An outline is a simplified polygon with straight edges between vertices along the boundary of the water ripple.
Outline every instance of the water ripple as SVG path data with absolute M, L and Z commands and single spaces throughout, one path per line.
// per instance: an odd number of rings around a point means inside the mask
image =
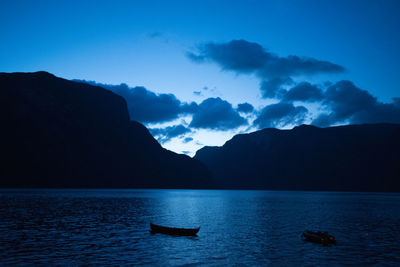
M 121 265 L 195 266 L 300 265 L 368 265 L 373 264 L 398 266 L 400 262 L 400 194 L 392 194 L 246 191 L 192 190 L 0 190 L 0 265 L 21 265 L 30 264 L 53 265 Z M 184 227 L 202 226 L 198 237 L 177 237 L 149 233 L 149 222 Z M 338 245 L 330 248 L 303 242 L 299 235 L 306 229 L 320 229 L 329 231 L 337 237 Z

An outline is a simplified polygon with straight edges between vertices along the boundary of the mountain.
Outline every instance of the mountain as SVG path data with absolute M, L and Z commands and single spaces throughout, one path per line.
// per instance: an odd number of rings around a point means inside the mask
M 227 188 L 256 189 L 305 190 L 366 191 L 400 191 L 400 125 L 386 124 L 373 124 L 369 125 L 354 125 L 325 128 L 303 125 L 289 130 L 265 129 L 248 134 L 241 134 L 235 136 L 221 147 L 204 147 L 196 153 L 195 158 L 203 162 L 211 171 L 217 184 L 221 187 Z
M 66 80 L 45 72 L 34 73 L 0 73 L 0 113 L 1 125 L 0 140 L 1 152 L 0 187 L 47 187 L 140 188 L 202 188 L 210 186 L 210 173 L 202 163 L 185 155 L 180 155 L 162 148 L 145 127 L 138 122 L 130 121 L 125 100 L 112 92 L 96 86 Z
M 207 188 L 211 187 L 245 189 L 321 190 L 356 191 L 400 191 L 400 125 L 386 124 L 355 125 L 325 128 L 304 125 L 288 130 L 266 129 L 248 134 L 237 135 L 221 147 L 204 147 L 197 152 L 194 159 L 163 149 L 142 124 L 130 120 L 125 99 L 103 88 L 60 78 L 46 72 L 30 73 L 0 73 L 0 144 L 1 150 L 0 187 L 61 187 L 120 188 Z

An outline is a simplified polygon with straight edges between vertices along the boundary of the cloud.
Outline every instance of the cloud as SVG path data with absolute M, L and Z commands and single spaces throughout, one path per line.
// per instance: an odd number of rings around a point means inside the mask
M 322 89 L 315 85 L 313 85 L 308 82 L 302 82 L 292 87 L 288 92 L 284 93 L 282 99 L 286 101 L 299 101 L 310 102 L 321 101 L 324 97 Z
M 316 85 L 305 82 L 298 83 L 288 90 L 279 88 L 274 96 L 279 96 L 281 102 L 267 106 L 257 112 L 250 103 L 241 103 L 235 108 L 227 101 L 220 98 L 208 98 L 199 104 L 194 102 L 188 103 L 180 101 L 172 94 L 157 94 L 142 87 L 129 88 L 126 84 L 112 85 L 83 81 L 79 81 L 106 88 L 124 97 L 127 103 L 131 119 L 144 123 L 161 123 L 171 121 L 183 116 L 188 115 L 192 117 L 191 122 L 187 124 L 171 126 L 163 128 L 154 128 L 149 130 L 162 144 L 174 138 L 180 137 L 183 143 L 193 142 L 193 138 L 184 136 L 195 129 L 226 130 L 231 130 L 248 124 L 248 120 L 240 115 L 251 113 L 256 115 L 253 125 L 260 128 L 271 127 L 279 128 L 304 123 L 309 117 L 309 113 L 306 107 L 293 105 L 294 100 L 309 103 L 318 103 L 319 109 L 326 110 L 321 113 L 315 113 L 316 117 L 311 124 L 323 127 L 340 124 L 383 123 L 400 123 L 400 97 L 394 98 L 391 103 L 383 103 L 379 101 L 367 91 L 359 88 L 349 81 L 340 81 L 336 83 L 329 83 L 322 85 Z M 273 80 L 264 81 L 262 82 L 273 82 Z M 249 62 L 243 65 L 250 66 Z M 287 83 L 291 83 L 290 78 Z
M 329 86 L 324 94 L 324 97 L 322 103 L 329 111 L 321 114 L 311 123 L 322 127 L 340 123 L 360 124 L 361 123 L 400 123 L 400 102 L 398 98 L 393 99 L 392 103 L 383 103 L 378 101 L 376 97 L 372 96 L 368 91 L 359 88 L 349 81 L 341 81 Z
M 147 34 L 148 37 L 152 39 L 156 38 L 160 38 L 164 36 L 163 35 L 161 32 L 157 31 L 153 32 L 151 32 Z
M 193 139 L 192 137 L 187 137 L 185 138 L 184 138 L 182 142 L 184 143 L 188 143 L 194 140 Z
M 254 111 L 254 107 L 251 104 L 247 103 L 240 103 L 242 104 L 238 104 L 237 111 L 240 112 L 245 113 L 249 113 L 253 111 Z
M 269 105 L 263 108 L 253 124 L 261 128 L 284 127 L 288 125 L 295 125 L 302 124 L 304 121 L 308 112 L 307 108 L 303 106 L 295 106 L 291 103 L 279 102 L 281 103 L 273 104 Z
M 326 113 L 321 113 L 317 118 L 313 120 L 311 124 L 314 125 L 321 127 L 328 127 L 334 124 L 335 124 L 335 120 L 331 115 Z
M 277 55 L 269 52 L 260 45 L 255 43 L 244 40 L 233 40 L 227 43 L 207 43 L 198 47 L 197 53 L 189 52 L 186 54 L 188 58 L 197 63 L 212 62 L 220 66 L 222 70 L 232 71 L 238 74 L 253 74 L 261 79 L 261 90 L 265 98 L 274 98 L 283 85 L 290 83 L 293 77 L 302 75 L 307 76 L 324 73 L 337 73 L 345 71 L 342 66 L 326 61 L 319 60 L 308 57 L 301 57 L 293 55 L 285 57 L 280 57 Z
M 192 115 L 192 120 L 189 127 L 194 128 L 199 128 L 219 130 L 223 130 L 234 129 L 241 125 L 247 124 L 247 120 L 239 115 L 237 111 L 233 109 L 232 104 L 220 98 L 209 98 L 205 100 L 200 104 L 193 102 L 190 103 L 182 102 L 172 94 L 157 94 L 142 87 L 138 86 L 132 88 L 123 83 L 119 85 L 113 85 L 98 83 L 91 81 L 74 80 L 79 82 L 83 82 L 102 87 L 122 96 L 126 100 L 131 119 L 144 123 L 161 123 L 171 121 L 178 118 L 182 115 Z M 174 128 L 152 128 L 152 134 L 159 137 L 159 142 L 164 142 L 176 136 L 175 134 L 182 130 L 184 126 Z
M 198 109 L 196 113 L 194 113 L 192 120 L 189 127 L 198 128 L 210 129 L 217 130 L 227 130 L 236 128 L 242 125 L 247 124 L 247 120 L 239 115 L 237 111 L 234 109 L 230 103 L 218 97 L 216 98 L 208 98 L 198 105 Z
M 202 96 L 202 92 L 200 91 L 193 91 L 193 94 L 198 96 Z
M 121 96 L 126 100 L 131 120 L 135 120 L 144 123 L 154 123 L 170 121 L 176 119 L 181 115 L 194 113 L 197 109 L 197 104 L 193 102 L 189 103 L 182 102 L 176 98 L 174 94 L 157 94 L 148 90 L 144 87 L 138 86 L 132 88 L 123 83 L 119 85 L 113 85 L 98 83 L 91 81 L 76 80 L 76 81 L 83 82 L 102 87 L 112 91 Z
M 251 43 L 244 40 L 234 40 L 228 43 L 219 44 L 213 43 L 207 43 L 199 47 L 199 52 L 197 55 L 189 52 L 188 57 L 194 61 L 199 62 L 203 62 L 208 60 L 216 63 L 221 66 L 225 70 L 230 70 L 247 73 L 251 73 L 255 70 L 260 69 L 264 66 L 264 63 L 269 55 L 264 50 L 261 46 L 256 43 Z
M 164 143 L 176 137 L 181 136 L 187 133 L 191 132 L 192 131 L 188 128 L 182 125 L 174 125 L 176 126 L 171 126 L 163 128 L 149 128 L 150 133 L 155 137 L 157 138 L 157 139 L 160 143 Z
M 267 80 L 263 80 L 260 84 L 260 89 L 262 93 L 262 97 L 265 98 L 281 98 L 286 92 L 287 91 L 281 87 L 284 85 L 289 85 L 293 83 L 292 79 L 288 77 L 277 77 L 279 78 L 274 78 Z

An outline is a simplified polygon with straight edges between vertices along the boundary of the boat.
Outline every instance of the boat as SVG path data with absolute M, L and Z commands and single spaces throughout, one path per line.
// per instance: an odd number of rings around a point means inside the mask
M 315 232 L 308 230 L 307 230 L 303 232 L 302 235 L 303 240 L 310 242 L 316 243 L 324 245 L 336 245 L 336 238 L 328 233 L 329 232 L 323 232 L 319 231 Z
M 162 226 L 151 223 L 150 222 L 151 233 L 159 233 L 172 235 L 181 236 L 196 236 L 200 229 L 200 227 L 196 228 L 179 228 Z

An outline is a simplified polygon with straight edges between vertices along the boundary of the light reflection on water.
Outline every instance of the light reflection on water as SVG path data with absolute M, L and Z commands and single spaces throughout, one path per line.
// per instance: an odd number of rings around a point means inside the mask
M 0 265 L 37 263 L 45 265 L 102 265 L 106 264 L 117 265 L 138 264 L 149 265 L 259 265 L 301 265 L 354 264 L 358 265 L 386 263 L 392 265 L 400 265 L 400 194 L 313 192 L 197 190 L 0 190 Z M 197 237 L 176 237 L 149 233 L 149 222 L 179 227 L 202 227 Z M 326 247 L 303 242 L 299 235 L 306 229 L 319 229 L 328 231 L 337 237 L 338 246 Z

